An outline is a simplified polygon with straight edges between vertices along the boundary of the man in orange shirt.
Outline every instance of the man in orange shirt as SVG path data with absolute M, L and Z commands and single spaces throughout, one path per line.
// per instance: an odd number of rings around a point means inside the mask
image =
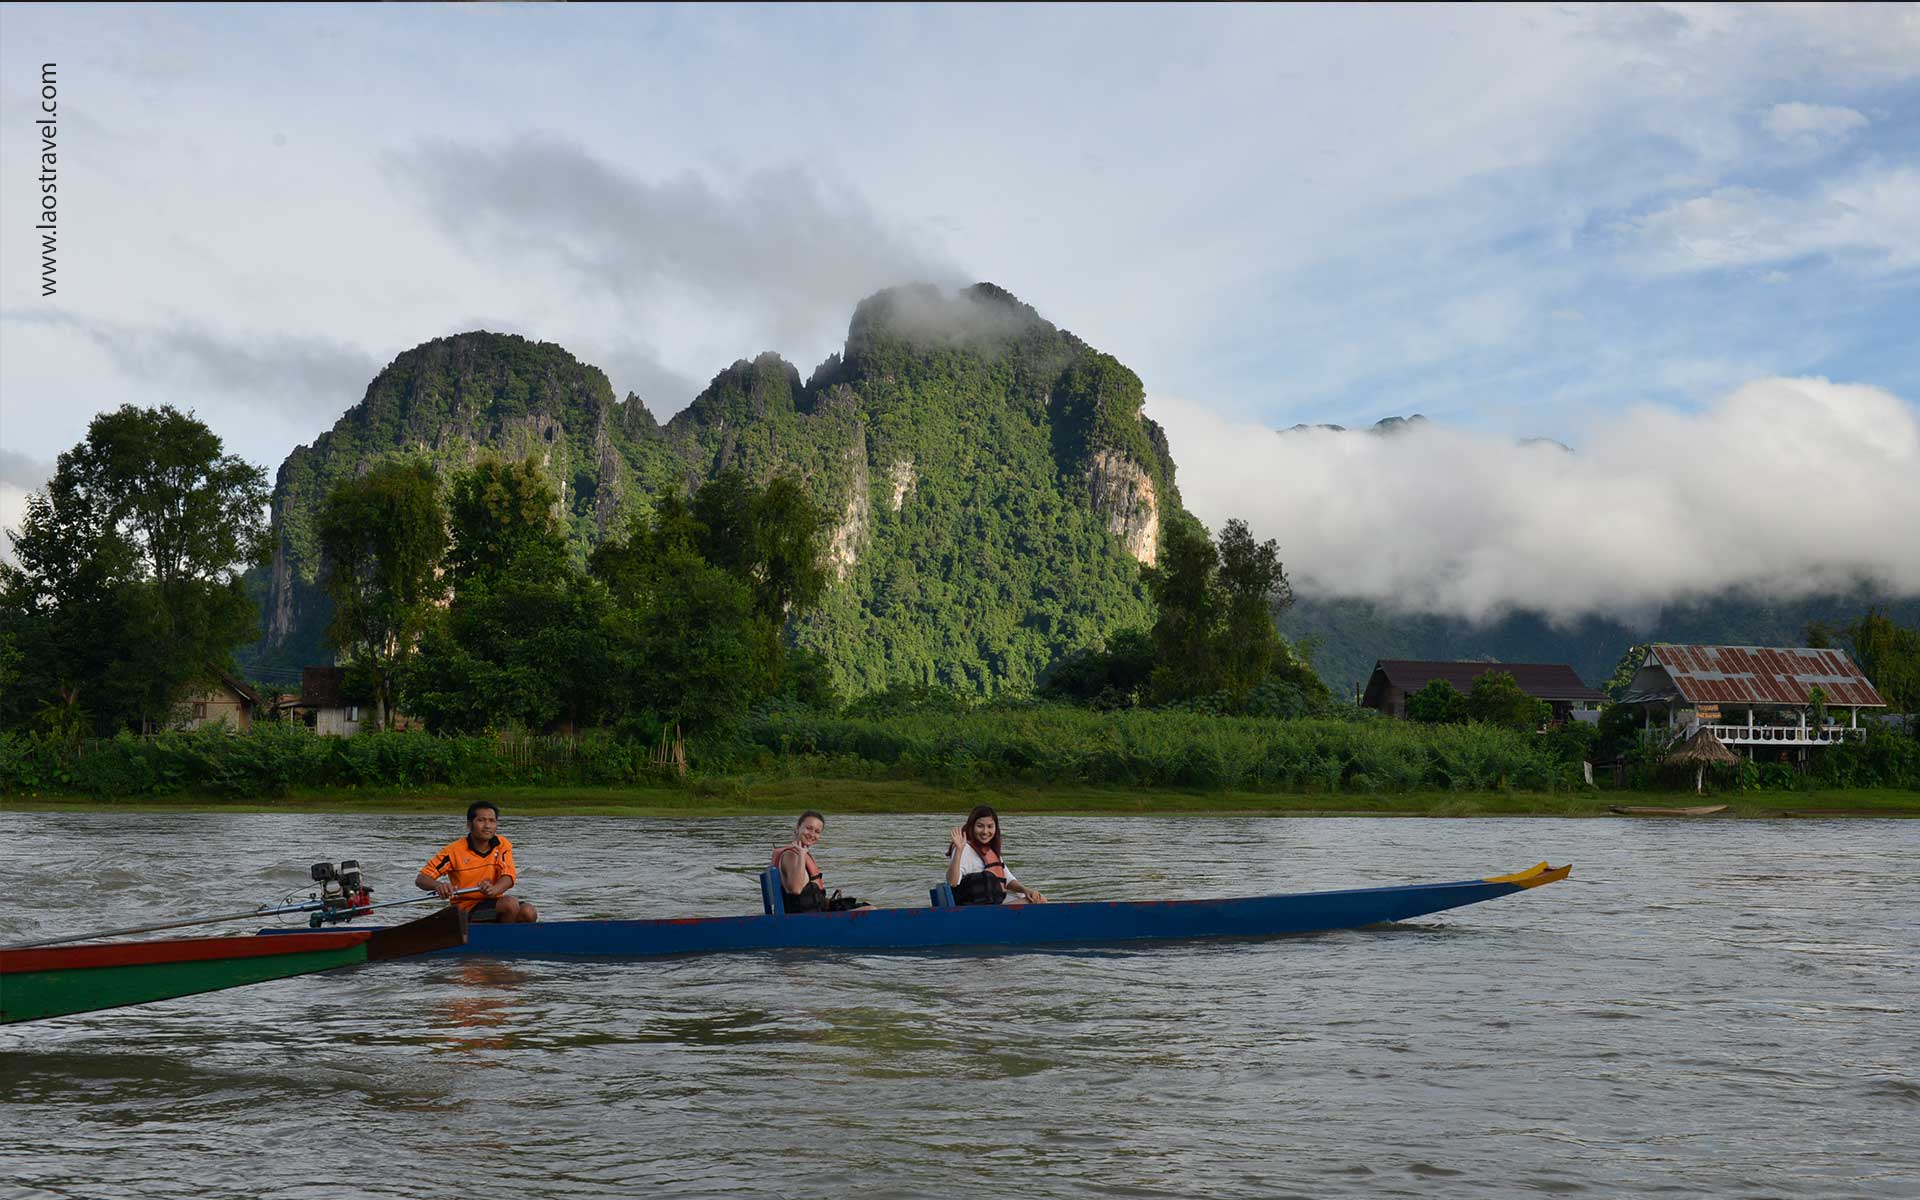
M 523 923 L 537 921 L 537 909 L 531 904 L 505 894 L 516 884 L 516 871 L 510 842 L 498 835 L 498 810 L 492 803 L 477 800 L 467 810 L 467 836 L 449 844 L 431 858 L 416 877 L 416 887 L 453 900 L 454 904 L 469 910 L 470 920 L 477 922 Z M 455 891 L 477 886 L 479 892 L 455 897 Z

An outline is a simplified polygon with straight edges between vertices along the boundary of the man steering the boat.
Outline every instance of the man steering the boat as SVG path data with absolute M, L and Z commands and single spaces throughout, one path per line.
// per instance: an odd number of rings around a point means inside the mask
M 467 809 L 467 835 L 445 846 L 429 860 L 416 877 L 416 887 L 434 893 L 469 911 L 471 922 L 525 923 L 537 921 L 538 913 L 532 904 L 507 895 L 517 881 L 511 843 L 498 834 L 498 811 L 496 805 L 478 800 Z M 479 891 L 456 895 L 460 890 L 477 887 Z

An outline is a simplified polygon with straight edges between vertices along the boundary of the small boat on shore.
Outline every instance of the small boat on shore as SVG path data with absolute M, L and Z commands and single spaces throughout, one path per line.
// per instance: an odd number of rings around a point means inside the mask
M 1459 882 L 1224 899 L 1084 902 L 953 907 L 949 888 L 935 888 L 930 906 L 785 914 L 775 871 L 762 875 L 762 915 L 648 920 L 552 921 L 518 924 L 474 924 L 465 944 L 444 953 L 497 957 L 643 957 L 785 949 L 896 951 L 949 948 L 995 949 L 1176 939 L 1251 938 L 1307 934 L 1401 921 L 1528 890 L 1566 878 L 1572 867 L 1543 864 L 1513 874 Z
M 423 918 L 397 926 L 290 933 L 282 937 L 233 936 L 0 949 L 0 1025 L 145 1003 L 456 947 L 466 941 L 466 912 L 450 907 Z
M 1609 805 L 1609 811 L 1617 815 L 1640 816 L 1679 816 L 1684 817 L 1713 815 L 1726 811 L 1729 804 L 1682 807 L 1632 806 Z

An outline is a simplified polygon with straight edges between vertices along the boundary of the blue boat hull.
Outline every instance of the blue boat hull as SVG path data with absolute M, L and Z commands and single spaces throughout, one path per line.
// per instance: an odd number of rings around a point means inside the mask
M 985 948 L 1203 938 L 1251 938 L 1314 933 L 1404 920 L 1505 896 L 1566 877 L 1569 867 L 1550 869 L 1544 864 L 1511 876 L 1449 883 L 1214 900 L 1082 902 L 946 908 L 875 908 L 833 913 L 648 920 L 560 921 L 510 925 L 474 924 L 465 946 L 444 953 L 498 957 L 644 957 L 777 949 L 877 951 L 969 947 Z

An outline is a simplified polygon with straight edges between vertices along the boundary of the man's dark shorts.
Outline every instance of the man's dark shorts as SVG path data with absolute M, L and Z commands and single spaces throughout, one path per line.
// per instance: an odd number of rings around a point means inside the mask
M 469 923 L 483 923 L 498 922 L 499 916 L 495 898 L 485 898 L 470 909 L 468 915 Z

